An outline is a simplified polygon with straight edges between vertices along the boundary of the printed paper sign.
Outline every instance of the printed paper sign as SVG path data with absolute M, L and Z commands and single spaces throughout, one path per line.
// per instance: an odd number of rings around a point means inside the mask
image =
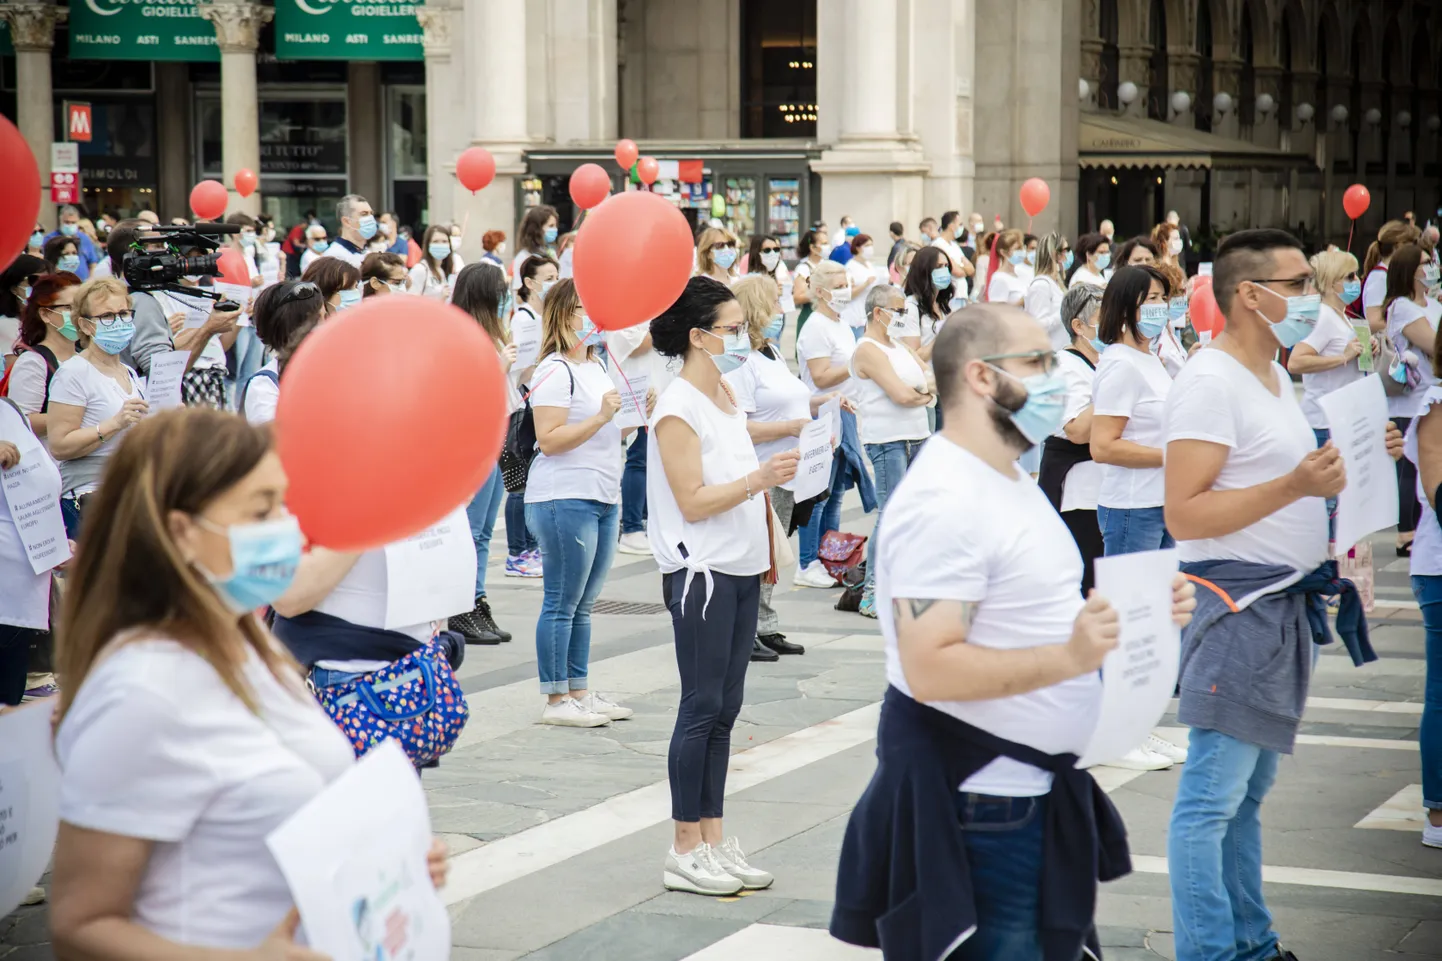
M 792 491 L 797 502 L 804 501 L 816 496 L 829 488 L 832 470 L 833 453 L 832 438 L 832 422 L 824 410 L 820 416 L 803 427 L 798 442 L 801 457 L 796 474 L 792 481 L 781 486 Z
M 612 379 L 620 396 L 621 406 L 614 419 L 615 425 L 621 429 L 645 426 L 648 421 L 646 410 L 647 404 L 647 395 L 650 384 L 650 374 L 634 374 L 629 376 L 629 384 L 617 367 L 611 371 Z
M 1365 373 L 1371 373 L 1374 369 L 1374 362 L 1370 327 L 1366 324 L 1354 325 L 1354 330 L 1361 348 L 1361 353 L 1357 358 L 1359 370 Z
M 1180 654 L 1180 630 L 1171 619 L 1172 583 L 1178 569 L 1177 550 L 1171 549 L 1105 557 L 1096 559 L 1096 592 L 1110 602 L 1120 617 L 1119 645 L 1107 655 L 1101 670 L 1103 689 L 1098 723 L 1077 765 L 1083 768 L 1112 761 L 1141 745 L 1166 711 L 1178 677 Z
M 512 339 L 517 348 L 517 357 L 512 369 L 518 371 L 533 367 L 538 359 L 541 335 L 541 323 L 529 310 L 518 310 L 512 315 L 511 328 Z
M 1399 503 L 1394 463 L 1386 450 L 1387 399 L 1379 375 L 1373 374 L 1319 398 L 1327 419 L 1332 442 L 1341 454 L 1346 472 L 1346 486 L 1337 499 L 1335 538 L 1335 552 L 1344 554 L 1367 534 L 1393 526 L 1397 522 Z
M 465 509 L 459 507 L 440 522 L 402 541 L 384 547 L 387 579 L 385 627 L 391 629 L 418 625 L 470 611 L 474 605 L 477 557 Z
M 58 829 L 60 775 L 52 744 L 51 720 L 54 702 L 43 700 L 35 704 L 13 709 L 0 708 L 0 752 L 0 919 L 10 914 L 42 876 L 51 857 Z
M 166 352 L 153 356 L 147 381 L 146 396 L 151 414 L 166 409 L 180 407 L 182 403 L 182 381 L 190 355 L 190 350 L 176 350 Z
M 41 574 L 68 560 L 71 554 L 60 508 L 61 478 L 58 467 L 38 439 L 23 421 L 23 416 L 7 404 L 0 404 L 0 439 L 14 443 L 20 451 L 20 463 L 0 475 L 10 516 L 21 538 L 34 574 Z

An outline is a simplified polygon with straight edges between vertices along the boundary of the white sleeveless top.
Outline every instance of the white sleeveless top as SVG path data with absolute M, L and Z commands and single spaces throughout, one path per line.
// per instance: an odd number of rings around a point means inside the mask
M 857 376 L 854 353 L 849 361 L 854 395 L 858 410 L 860 441 L 864 444 L 877 444 L 903 440 L 923 440 L 931 434 L 925 406 L 901 407 L 895 403 L 875 380 Z M 899 378 L 906 384 L 925 389 L 926 377 L 923 368 L 909 349 L 898 343 L 888 346 L 870 337 L 864 337 L 857 342 L 858 351 L 862 344 L 872 344 L 886 355 Z

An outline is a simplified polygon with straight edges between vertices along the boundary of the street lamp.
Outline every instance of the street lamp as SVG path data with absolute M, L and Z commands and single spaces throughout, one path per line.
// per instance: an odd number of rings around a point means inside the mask
M 1413 118 L 1409 111 L 1403 110 L 1397 114 L 1396 120 L 1399 127 L 1404 130 L 1410 127 Z
M 1232 96 L 1224 91 L 1216 94 L 1213 100 L 1213 110 L 1220 116 L 1224 116 L 1232 110 L 1233 104 Z
M 1137 99 L 1139 92 L 1135 83 L 1128 81 L 1120 84 L 1118 88 L 1118 99 L 1123 106 L 1129 106 Z
M 1277 105 L 1271 94 L 1263 92 L 1256 99 L 1255 106 L 1257 111 L 1261 116 L 1265 117 L 1271 114 Z
M 1330 115 L 1333 122 L 1338 126 L 1344 125 L 1347 121 L 1349 116 L 1348 108 L 1342 104 L 1336 104 L 1331 110 Z
M 1376 126 L 1380 124 L 1382 117 L 1380 109 L 1374 107 L 1369 109 L 1365 112 L 1363 120 L 1370 126 Z
M 1304 101 L 1298 105 L 1295 112 L 1298 120 L 1304 125 L 1310 122 L 1313 118 L 1315 114 L 1315 109 L 1313 105 Z
M 1184 91 L 1175 91 L 1170 98 L 1170 104 L 1173 116 L 1180 116 L 1185 114 L 1190 110 L 1192 102 L 1190 94 Z
M 1084 78 L 1080 78 L 1078 90 L 1079 92 L 1079 99 L 1084 101 L 1088 99 L 1091 91 L 1088 81 Z

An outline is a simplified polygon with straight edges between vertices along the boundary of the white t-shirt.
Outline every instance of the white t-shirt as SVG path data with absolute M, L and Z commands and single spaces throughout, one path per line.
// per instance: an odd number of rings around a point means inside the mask
M 1387 398 L 1389 414 L 1394 417 L 1412 418 L 1422 412 L 1425 402 L 1425 388 L 1437 383 L 1431 363 L 1423 352 L 1409 341 L 1402 332 L 1418 319 L 1429 319 L 1434 335 L 1437 328 L 1436 311 L 1432 312 L 1408 299 L 1399 298 L 1392 303 L 1386 313 L 1385 335 L 1397 344 L 1413 351 L 1419 359 L 1418 368 L 1421 374 L 1421 385 L 1412 392 Z
M 20 329 L 20 321 L 19 317 L 13 317 L 0 315 L 0 357 L 13 352 L 14 346 L 19 337 Z M 3 359 L 0 359 L 0 370 L 3 370 Z
M 1416 533 L 1410 553 L 1409 572 L 1411 576 L 1442 576 L 1442 530 L 1435 510 L 1428 501 L 1428 492 L 1424 488 L 1420 471 L 1417 476 L 1416 491 L 1421 508 L 1421 516 L 1416 528 Z M 1407 430 L 1404 454 L 1414 465 L 1419 462 L 1417 432 L 1421 417 L 1429 407 L 1442 402 L 1442 387 L 1433 386 L 1422 392 L 1424 397 L 1424 406 Z
M 878 444 L 902 440 L 923 440 L 931 434 L 926 406 L 902 407 L 895 403 L 874 379 L 858 377 L 855 367 L 856 356 L 854 352 L 849 367 L 858 409 L 859 438 L 863 444 Z M 858 351 L 864 343 L 884 355 L 900 379 L 909 386 L 926 389 L 926 373 L 910 349 L 901 344 L 885 345 L 869 337 L 863 337 L 857 344 Z
M 312 248 L 307 248 L 301 253 L 300 266 L 300 270 L 303 275 L 311 264 L 323 254 L 316 253 Z
M 534 503 L 566 499 L 584 499 L 610 505 L 620 501 L 620 482 L 623 465 L 621 431 L 613 418 L 582 444 L 564 453 L 549 456 L 538 449 L 530 468 L 525 493 L 525 503 Z M 604 394 L 615 389 L 610 377 L 598 361 L 575 363 L 552 354 L 542 360 L 532 378 L 532 407 L 567 408 L 566 424 L 573 425 L 592 417 L 599 411 Z M 566 370 L 569 366 L 574 380 L 574 394 Z
M 749 420 L 766 423 L 811 419 L 810 406 L 811 391 L 790 371 L 785 362 L 753 349 L 742 367 L 724 376 L 736 396 L 738 404 Z M 754 443 L 757 462 L 763 462 L 776 453 L 796 448 L 800 440 L 795 436 Z
M 8 386 L 8 397 L 27 414 L 40 412 L 46 401 L 46 379 L 48 372 L 48 366 L 44 358 L 35 350 L 27 350 L 19 354 L 13 365 Z
M 858 293 L 853 290 L 852 298 L 839 313 L 844 323 L 853 328 L 860 328 L 865 326 L 868 320 L 865 307 L 865 301 L 875 283 Z M 845 266 L 847 279 L 854 287 L 869 280 L 875 281 L 875 272 L 870 266 L 864 263 L 857 257 L 853 257 Z
M 6 497 L 0 496 L 0 586 L 0 624 L 42 630 L 49 626 L 51 571 L 35 574 Z M 59 497 L 61 482 L 58 468 L 33 433 L 26 418 L 0 400 L 0 441 L 12 442 L 21 452 L 20 468 L 40 468 L 27 474 L 34 483 L 43 483 L 52 496 Z
M 649 385 L 659 396 L 674 378 L 680 367 L 680 360 L 668 359 L 652 348 L 640 354 L 635 353 L 650 332 L 649 324 L 643 323 L 624 329 L 604 332 L 605 347 L 610 359 L 613 382 L 623 385 L 638 376 L 649 377 Z M 618 369 L 624 379 L 616 374 Z
M 855 351 L 856 339 L 850 328 L 840 321 L 833 320 L 817 310 L 811 314 L 798 337 L 797 350 L 800 361 L 800 374 L 802 382 L 816 394 L 838 389 L 848 396 L 854 396 L 854 379 L 849 377 L 838 385 L 826 388 L 818 388 L 812 377 L 808 362 L 813 359 L 828 358 L 831 367 L 843 367 L 849 369 L 851 356 Z
M 1067 288 L 1073 287 L 1081 283 L 1085 283 L 1100 287 L 1105 287 L 1107 282 L 1105 278 L 1098 274 L 1093 272 L 1083 264 L 1075 270 Z
M 1362 309 L 1381 307 L 1385 300 L 1385 296 L 1387 276 L 1387 266 L 1385 262 L 1380 262 L 1365 278 L 1362 294 Z
M 1208 349 L 1197 352 L 1179 375 L 1166 403 L 1166 441 L 1201 440 L 1230 448 L 1227 459 L 1213 486 L 1213 490 L 1236 490 L 1256 486 L 1290 473 L 1317 445 L 1286 371 L 1280 365 L 1272 364 L 1281 396 L 1274 396 L 1248 369 L 1224 350 Z M 1222 559 L 1236 559 L 1265 564 L 1285 564 L 1307 574 L 1327 559 L 1328 519 L 1324 498 L 1302 498 L 1238 532 L 1207 540 L 1179 541 L 1179 552 L 1182 562 Z
M 1026 287 L 1023 300 L 1023 304 L 1025 311 L 1043 325 L 1050 335 L 1053 349 L 1060 351 L 1070 344 L 1071 338 L 1061 321 L 1060 310 L 1065 292 L 1057 281 L 1048 276 L 1039 276 L 1032 279 Z
M 701 441 L 702 484 L 708 486 L 731 483 L 757 470 L 760 464 L 746 428 L 746 414 L 738 409 L 728 415 L 686 379 L 678 377 L 658 399 L 648 433 L 647 508 L 648 512 L 647 534 L 661 571 L 665 574 L 684 568 L 700 573 L 706 570 L 742 577 L 766 572 L 771 565 L 766 502 L 758 488 L 753 497 L 728 510 L 697 522 L 686 521 L 675 499 L 665 471 L 655 428 L 664 420 L 674 416 L 689 425 Z
M 357 625 L 373 628 L 384 628 L 387 610 L 388 578 L 385 547 L 364 551 L 346 575 L 314 609 Z M 350 662 L 318 661 L 318 666 L 340 670 L 375 670 L 385 662 Z M 392 628 L 419 641 L 425 641 L 434 634 L 430 621 L 419 624 Z
M 60 818 L 80 828 L 155 842 L 136 891 L 131 918 L 142 927 L 172 941 L 210 948 L 254 949 L 289 911 L 294 897 L 264 842 L 268 835 L 354 763 L 347 740 L 295 678 L 293 689 L 284 688 L 252 653 L 243 670 L 261 710 L 257 717 L 230 691 L 209 663 L 172 640 L 152 636 L 122 645 L 100 660 L 82 684 L 56 735 L 56 753 L 61 767 Z
M 1302 408 L 1309 425 L 1315 429 L 1326 429 L 1329 425 L 1319 403 L 1320 398 L 1363 377 L 1358 365 L 1358 359 L 1354 358 L 1341 366 L 1323 372 L 1302 374 L 1303 389 Z M 1358 339 L 1352 322 L 1324 303 L 1313 331 L 1301 342 L 1314 349 L 1320 357 L 1336 357 L 1342 355 L 1348 344 Z
M 279 385 L 268 377 L 258 374 L 250 378 L 244 387 L 244 395 L 242 399 L 244 406 L 243 413 L 249 423 L 256 424 L 268 423 L 274 420 L 279 397 Z M 279 376 L 277 359 L 273 358 L 259 370 L 272 372 Z
M 1066 400 L 1062 424 L 1068 424 L 1092 404 L 1093 381 L 1096 373 L 1085 361 L 1068 350 L 1057 351 L 1057 372 L 1066 383 Z M 1074 464 L 1066 474 L 1060 511 L 1083 510 L 1096 510 L 1101 485 L 1102 465 L 1090 460 Z M 1064 429 L 1059 429 L 1054 436 L 1067 439 Z
M 1152 352 L 1161 362 L 1168 375 L 1174 378 L 1184 365 L 1187 359 L 1187 355 L 1178 338 L 1175 329 L 1168 324 L 1150 346 Z
M 80 427 L 93 428 L 118 413 L 126 400 L 135 397 L 144 397 L 143 382 L 134 370 L 122 364 L 130 382 L 128 394 L 113 378 L 99 370 L 84 357 L 78 355 L 61 364 L 51 382 L 50 397 L 52 404 L 65 404 L 84 408 Z M 98 448 L 83 457 L 60 462 L 64 491 L 86 492 L 98 484 L 106 460 L 117 449 L 126 431 L 122 430 L 108 436 Z
M 1021 649 L 1067 642 L 1084 602 L 1078 590 L 1084 564 L 1070 532 L 1033 479 L 1019 468 L 1012 477 L 1004 476 L 943 436 L 937 434 L 928 441 L 888 500 L 877 534 L 877 609 L 885 644 L 887 681 L 903 693 L 911 694 L 900 661 L 892 604 L 894 598 L 963 601 L 978 604 L 966 642 L 984 648 Z M 931 706 L 999 736 L 1050 753 L 1081 753 L 1093 729 L 1100 708 L 1101 684 L 1097 671 L 1058 684 L 1016 696 L 969 702 L 930 702 Z M 1020 798 L 1049 793 L 1053 776 L 1047 771 L 1004 757 L 992 762 L 960 785 L 964 791 Z M 985 510 L 957 510 L 947 505 L 985 505 Z
M 998 270 L 993 272 L 988 281 L 987 291 L 989 303 L 998 304 L 1011 304 L 1017 306 L 1022 306 L 1025 294 L 1025 283 L 1015 275 Z
M 409 270 L 408 281 L 408 293 L 446 302 L 450 300 L 454 288 L 457 275 L 463 265 L 459 254 L 451 253 L 452 269 L 442 280 L 437 280 L 424 260 L 417 263 Z
M 905 312 L 902 318 L 892 329 L 893 336 L 900 337 L 914 336 L 919 338 L 919 346 L 924 347 L 934 342 L 945 322 L 945 316 L 937 317 L 921 314 L 915 295 L 908 295 L 905 302 Z
M 1110 344 L 1100 356 L 1093 383 L 1094 415 L 1128 417 L 1121 438 L 1146 447 L 1163 448 L 1165 435 L 1164 408 L 1173 381 L 1159 360 L 1149 352 L 1143 353 L 1121 343 Z M 1164 502 L 1163 468 L 1132 468 L 1103 464 L 1098 504 L 1109 508 L 1118 509 L 1160 507 Z

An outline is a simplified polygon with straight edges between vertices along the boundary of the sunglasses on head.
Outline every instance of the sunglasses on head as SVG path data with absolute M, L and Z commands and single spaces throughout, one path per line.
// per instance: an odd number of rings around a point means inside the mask
M 281 294 L 277 306 L 282 306 L 289 303 L 309 299 L 314 296 L 320 296 L 320 289 L 315 283 L 306 281 L 295 282 L 292 287 Z

